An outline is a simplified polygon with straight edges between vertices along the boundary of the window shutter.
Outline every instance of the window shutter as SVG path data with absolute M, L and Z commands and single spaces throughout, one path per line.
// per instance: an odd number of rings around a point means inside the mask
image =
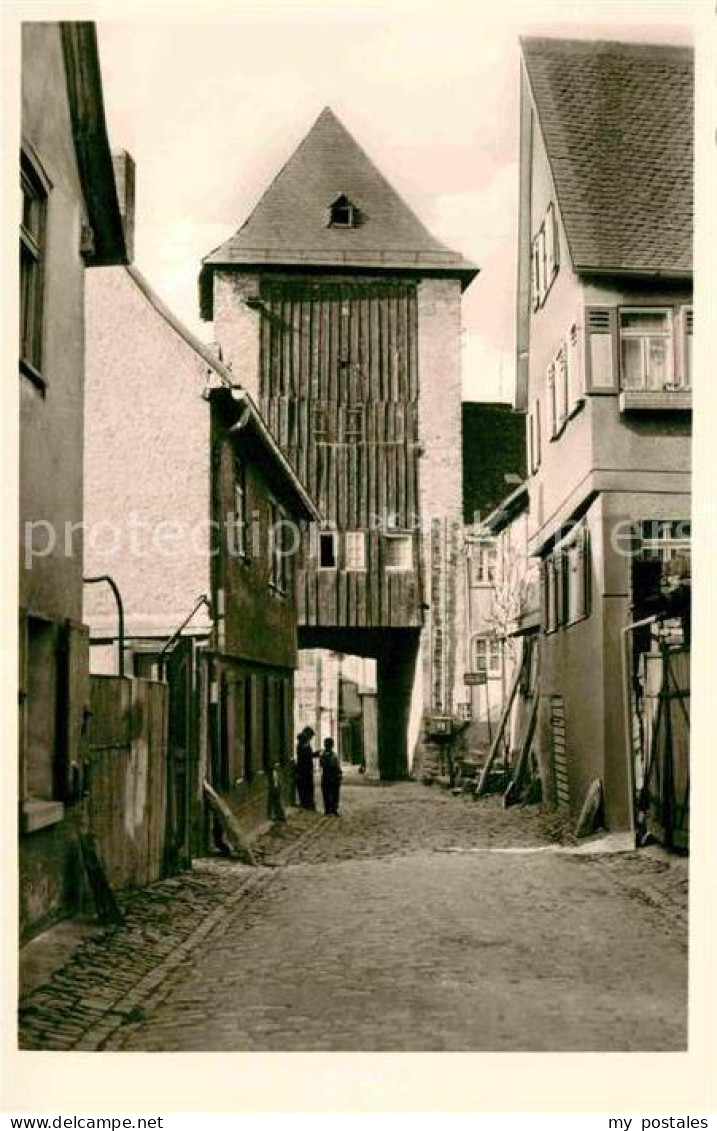
M 68 702 L 66 720 L 67 729 L 66 740 L 67 762 L 65 769 L 64 794 L 65 799 L 72 800 L 68 796 L 72 773 L 72 762 L 81 765 L 86 755 L 88 747 L 88 724 L 90 705 L 89 645 L 89 630 L 87 626 L 71 624 L 67 628 L 66 646 L 67 650 L 66 661 Z
M 611 392 L 618 392 L 617 337 L 617 310 L 613 307 L 585 307 L 585 356 L 584 360 L 585 388 L 586 393 Z
M 547 211 L 545 225 L 546 291 L 549 287 L 559 267 L 558 244 L 558 236 L 554 205 L 550 203 Z
M 535 466 L 536 470 L 540 467 L 542 456 L 541 417 L 540 404 L 540 399 L 535 400 L 534 417 L 535 439 L 535 451 L 536 455 Z
M 542 560 L 539 567 L 540 572 L 541 602 L 541 627 L 544 633 L 549 630 L 549 578 L 548 561 Z
M 547 373 L 548 413 L 548 434 L 551 438 L 555 436 L 557 428 L 556 395 L 555 382 L 555 367 L 553 362 L 548 366 Z
M 678 353 L 678 368 L 680 382 L 685 388 L 689 388 L 693 385 L 692 362 L 693 310 L 692 306 L 682 306 L 677 313 L 675 333 Z
M 566 339 L 566 352 L 568 372 L 568 411 L 572 412 L 583 399 L 584 395 L 584 379 L 581 352 L 580 329 L 575 323 L 571 328 Z
M 527 418 L 526 436 L 527 454 L 527 466 L 530 474 L 534 474 L 536 470 L 535 449 L 535 423 L 533 413 L 529 412 Z
M 583 588 L 583 612 L 585 616 L 589 616 L 591 611 L 591 579 L 592 575 L 591 566 L 590 533 L 586 524 L 582 529 L 581 536 L 581 557 Z
M 564 592 L 565 556 L 562 551 L 556 551 L 553 556 L 554 590 L 555 588 L 555 624 L 558 626 L 562 625 L 566 620 L 565 596 Z
M 537 235 L 532 242 L 531 247 L 531 275 L 532 297 L 532 308 L 534 311 L 539 308 L 541 299 L 540 289 L 539 246 L 539 240 Z

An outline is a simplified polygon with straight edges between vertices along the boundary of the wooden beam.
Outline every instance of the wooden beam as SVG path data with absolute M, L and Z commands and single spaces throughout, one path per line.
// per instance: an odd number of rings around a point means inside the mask
M 527 657 L 530 653 L 525 648 L 524 643 L 521 641 L 521 656 L 520 663 L 516 667 L 511 683 L 507 700 L 502 712 L 497 731 L 490 748 L 488 756 L 482 770 L 475 792 L 475 796 L 481 796 L 485 791 L 489 773 L 497 756 L 505 729 Z

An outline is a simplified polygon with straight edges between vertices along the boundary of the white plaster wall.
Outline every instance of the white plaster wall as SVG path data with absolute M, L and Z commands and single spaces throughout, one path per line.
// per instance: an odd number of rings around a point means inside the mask
M 209 517 L 209 407 L 202 397 L 208 364 L 158 313 L 125 268 L 97 269 L 89 274 L 86 299 L 87 341 L 85 466 L 85 575 L 112 574 L 125 602 L 126 635 L 165 636 L 175 631 L 202 593 L 209 593 L 208 521 Z M 116 633 L 116 608 L 105 586 L 84 586 L 85 616 L 94 637 Z M 194 627 L 209 626 L 205 607 L 193 622 Z

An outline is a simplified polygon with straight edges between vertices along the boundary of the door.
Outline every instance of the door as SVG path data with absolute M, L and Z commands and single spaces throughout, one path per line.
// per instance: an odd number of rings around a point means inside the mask
M 182 637 L 173 649 L 167 662 L 167 678 L 169 686 L 169 717 L 167 773 L 167 806 L 166 869 L 169 874 L 191 867 L 191 844 L 193 779 L 198 763 L 198 705 L 196 671 L 196 646 L 192 637 Z

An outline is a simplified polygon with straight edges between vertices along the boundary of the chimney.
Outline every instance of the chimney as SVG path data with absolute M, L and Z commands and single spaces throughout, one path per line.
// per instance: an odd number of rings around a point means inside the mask
M 130 154 L 122 150 L 112 154 L 112 160 L 116 187 L 122 221 L 123 225 L 128 263 L 132 263 L 134 259 L 135 194 L 135 163 Z

